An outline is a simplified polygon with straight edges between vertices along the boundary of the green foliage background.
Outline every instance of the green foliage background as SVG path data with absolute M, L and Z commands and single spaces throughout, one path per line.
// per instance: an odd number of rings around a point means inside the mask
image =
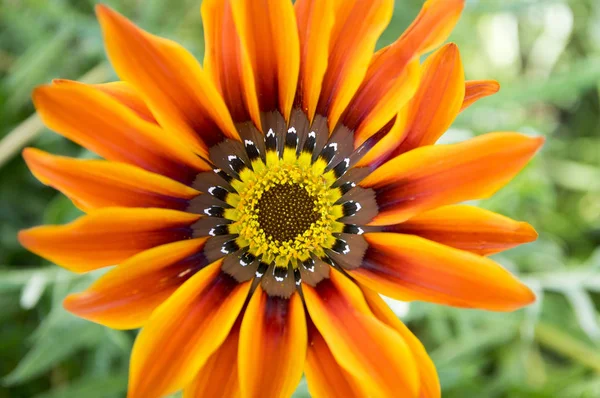
M 503 89 L 461 114 L 444 140 L 456 142 L 487 131 L 514 130 L 548 137 L 542 153 L 512 182 L 494 198 L 479 204 L 514 218 L 532 223 L 540 233 L 539 241 L 494 257 L 520 276 L 538 293 L 538 303 L 522 311 L 507 314 L 453 309 L 414 302 L 403 318 L 423 341 L 438 367 L 445 397 L 600 397 L 600 326 L 598 313 L 600 284 L 600 134 L 600 3 L 594 0 L 469 0 L 464 14 L 451 39 L 459 44 L 468 79 L 496 78 Z M 92 155 L 41 126 L 30 102 L 32 87 L 58 77 L 97 82 L 115 79 L 104 55 L 99 28 L 94 17 L 92 0 L 0 0 L 0 398 L 123 397 L 126 390 L 128 355 L 136 332 L 115 331 L 73 317 L 62 309 L 61 302 L 67 293 L 84 289 L 97 275 L 76 276 L 48 263 L 21 248 L 16 239 L 17 230 L 37 224 L 67 222 L 80 214 L 62 195 L 34 180 L 18 153 L 27 144 L 60 154 L 85 157 Z M 204 49 L 198 0 L 115 0 L 106 2 L 150 31 L 178 40 L 200 57 Z M 398 0 L 393 21 L 381 39 L 380 46 L 391 43 L 416 15 L 423 0 Z M 305 384 L 301 383 L 295 396 L 309 396 Z

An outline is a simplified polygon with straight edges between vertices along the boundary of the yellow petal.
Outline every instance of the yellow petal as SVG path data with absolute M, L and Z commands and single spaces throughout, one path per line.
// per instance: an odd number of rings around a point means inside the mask
M 26 148 L 23 152 L 23 156 L 32 173 L 43 183 L 61 191 L 73 201 L 77 206 L 86 211 L 104 207 L 148 207 L 167 208 L 183 210 L 187 207 L 189 199 L 200 194 L 194 189 L 163 176 L 146 171 L 137 167 L 122 163 L 100 160 L 86 160 L 57 156 L 32 148 Z
M 59 226 L 42 226 L 20 231 L 18 237 L 21 244 L 29 250 L 74 272 L 84 272 L 111 265 L 115 265 L 137 253 L 159 245 L 190 238 L 192 234 L 191 226 L 200 216 L 173 210 L 142 208 L 102 208 L 94 211 L 68 224 Z
M 307 338 L 306 323 L 303 305 L 298 293 L 293 294 L 289 299 L 269 296 L 258 286 L 251 299 L 245 312 L 241 327 L 239 347 L 239 366 L 240 388 L 243 396 L 250 398 L 274 398 L 291 396 L 295 390 L 302 376 L 306 354 Z
M 113 66 L 121 79 L 133 85 L 142 95 L 158 121 L 173 137 L 177 137 L 190 145 L 202 155 L 207 155 L 207 148 L 220 141 L 225 137 L 239 139 L 226 105 L 211 81 L 205 75 L 196 59 L 186 50 L 175 42 L 152 35 L 142 30 L 120 14 L 103 5 L 97 5 L 96 11 L 103 33 L 106 50 Z
M 329 279 L 322 280 L 316 287 L 303 286 L 306 305 L 311 318 L 319 332 L 323 336 L 337 363 L 356 379 L 369 396 L 380 396 L 417 397 L 419 388 L 418 371 L 410 349 L 398 333 L 375 317 L 369 308 L 359 288 L 347 277 L 336 271 L 332 271 Z
M 224 343 L 241 311 L 249 291 L 250 283 L 238 284 L 234 279 L 220 271 L 221 261 L 217 261 L 197 273 L 180 287 L 170 298 L 157 308 L 136 339 L 131 356 L 128 398 L 158 398 L 172 393 L 189 385 L 212 354 Z
M 349 106 L 348 111 L 343 118 L 343 124 L 355 130 L 355 147 L 357 147 L 369 137 L 381 129 L 411 97 L 416 89 L 419 77 L 418 69 L 418 57 L 440 45 L 448 36 L 458 20 L 464 6 L 464 0 L 428 0 L 415 20 L 397 41 L 381 50 L 373 57 L 365 77 L 361 85 Z
M 328 63 L 330 38 L 334 24 L 335 16 L 334 2 L 330 1 L 308 0 L 299 0 L 294 4 L 298 26 L 300 45 L 300 75 L 297 95 L 299 96 L 302 109 L 307 114 L 309 121 L 313 120 L 321 91 L 321 87 Z
M 329 126 L 332 131 L 365 77 L 377 40 L 391 19 L 393 11 L 393 0 L 375 0 L 371 1 L 353 0 L 336 2 L 334 26 L 330 37 L 328 65 L 323 81 L 320 98 L 316 113 L 329 116 Z
M 64 302 L 64 307 L 69 311 L 83 318 L 117 329 L 132 329 L 142 327 L 156 307 L 161 304 L 182 284 L 208 263 L 202 252 L 206 237 L 182 241 L 164 245 L 145 251 L 133 256 L 104 275 L 83 292 L 69 295 Z
M 419 371 L 420 381 L 420 398 L 441 398 L 441 387 L 435 366 L 419 339 L 406 327 L 377 293 L 372 290 L 365 287 L 360 287 L 370 308 L 378 319 L 394 329 L 400 334 L 411 350 Z
M 243 48 L 252 64 L 255 85 L 258 95 L 259 107 L 261 111 L 272 111 L 277 109 L 283 114 L 284 118 L 288 120 L 295 96 L 300 64 L 298 31 L 293 6 L 289 0 L 231 0 L 233 17 Z M 251 90 L 252 86 L 246 85 L 246 90 Z M 244 83 L 249 84 L 245 78 Z
M 419 300 L 460 307 L 484 309 L 498 311 L 513 311 L 531 303 L 536 299 L 532 291 L 499 265 L 487 258 L 439 244 L 416 236 L 391 233 L 369 233 L 364 235 L 369 245 L 361 266 L 348 272 L 361 283 L 381 294 L 401 300 Z
M 33 101 L 39 114 L 46 125 L 51 129 L 107 159 L 136 165 L 149 171 L 164 175 L 174 179 L 188 183 L 201 171 L 210 170 L 209 166 L 184 145 L 171 139 L 159 126 L 143 119 L 133 110 L 110 95 L 92 86 L 73 82 L 64 81 L 58 84 L 37 87 L 33 93 Z
M 487 210 L 467 205 L 447 205 L 420 214 L 402 223 L 383 227 L 384 231 L 416 235 L 448 246 L 482 255 L 490 255 L 516 246 L 525 243 L 533 241 L 537 238 L 537 234 L 531 225 L 524 222 L 519 222 Z
M 543 137 L 530 137 L 516 133 L 505 132 L 486 134 L 458 144 L 425 146 L 405 153 L 385 163 L 363 180 L 359 185 L 375 189 L 379 213 L 370 224 L 375 225 L 388 225 L 398 223 L 424 211 L 440 206 L 469 200 L 489 197 L 511 180 L 527 163 L 544 142 Z
M 204 0 L 202 4 L 202 17 L 205 35 L 206 46 L 204 60 L 205 71 L 218 88 L 235 122 L 243 122 L 251 120 L 260 128 L 261 124 L 257 95 L 252 68 L 247 51 L 243 48 L 233 20 L 230 0 Z

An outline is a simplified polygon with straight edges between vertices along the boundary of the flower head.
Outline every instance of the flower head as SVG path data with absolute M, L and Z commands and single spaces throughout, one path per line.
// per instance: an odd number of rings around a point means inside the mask
M 131 357 L 129 397 L 159 397 L 184 388 L 184 396 L 290 397 L 303 373 L 313 396 L 440 397 L 437 374 L 422 345 L 380 299 L 378 292 L 400 300 L 421 300 L 454 306 L 505 311 L 519 308 L 535 300 L 530 290 L 486 256 L 535 239 L 536 233 L 529 225 L 459 202 L 488 197 L 509 181 L 536 152 L 543 140 L 514 133 L 492 133 L 455 145 L 434 145 L 459 112 L 475 101 L 498 90 L 496 81 L 466 81 L 456 45 L 442 46 L 463 9 L 463 0 L 429 0 L 408 30 L 394 43 L 373 54 L 377 39 L 391 18 L 393 0 L 362 1 L 278 0 L 204 0 L 202 8 L 206 42 L 204 69 L 180 44 L 148 34 L 108 7 L 97 8 L 109 57 L 121 81 L 94 86 L 60 79 L 36 89 L 32 98 L 47 126 L 107 159 L 85 160 L 60 157 L 29 148 L 23 155 L 37 178 L 65 193 L 86 215 L 67 225 L 37 227 L 19 233 L 23 246 L 76 273 L 116 265 L 85 291 L 66 297 L 65 308 L 82 317 L 117 329 L 142 328 Z M 422 65 L 419 57 L 434 50 Z

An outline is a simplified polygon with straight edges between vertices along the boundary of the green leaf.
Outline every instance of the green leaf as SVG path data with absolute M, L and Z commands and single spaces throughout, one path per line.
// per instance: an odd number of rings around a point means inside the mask
M 117 374 L 104 377 L 84 377 L 70 384 L 58 387 L 44 393 L 35 396 L 34 398 L 96 398 L 119 397 L 125 396 L 127 388 L 127 374 Z
M 60 308 L 55 308 L 39 327 L 32 336 L 33 346 L 21 360 L 15 369 L 3 378 L 3 384 L 8 385 L 22 384 L 50 370 L 66 359 L 82 349 L 92 347 L 99 343 L 104 334 L 102 326 L 77 318 Z

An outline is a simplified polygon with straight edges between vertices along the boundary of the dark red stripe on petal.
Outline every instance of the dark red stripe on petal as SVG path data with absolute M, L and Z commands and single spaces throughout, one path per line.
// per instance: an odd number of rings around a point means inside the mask
M 341 367 L 336 361 L 326 342 L 312 323 L 309 329 L 309 343 L 305 373 L 308 385 L 308 389 L 312 396 L 321 397 L 333 397 L 337 396 L 347 398 L 363 398 L 364 394 L 361 391 L 359 382 Z
M 155 308 L 165 300 L 181 285 L 201 269 L 205 267 L 208 263 L 202 251 L 205 239 L 196 239 L 166 245 L 143 252 L 129 259 L 103 276 L 84 292 L 68 296 L 64 303 L 65 308 L 79 316 L 114 328 L 125 329 L 137 328 L 143 325 Z
M 56 85 L 41 86 L 36 88 L 33 94 L 33 100 L 37 110 L 46 125 L 66 137 L 107 159 L 136 165 L 146 170 L 160 174 L 181 182 L 190 183 L 198 172 L 208 169 L 208 165 L 178 141 L 166 137 L 165 132 L 157 125 L 140 118 L 136 113 L 113 97 L 92 86 L 74 82 L 64 83 Z
M 458 144 L 421 147 L 401 155 L 387 162 L 364 179 L 359 185 L 375 189 L 379 213 L 370 224 L 375 225 L 386 225 L 398 223 L 424 211 L 440 206 L 468 200 L 485 198 L 490 196 L 507 183 L 520 171 L 540 147 L 545 139 L 538 137 L 529 137 L 515 133 L 489 133 Z
M 189 385 L 205 363 L 225 341 L 242 309 L 250 287 L 250 283 L 239 284 L 231 277 L 220 271 L 220 260 L 204 268 L 187 281 L 166 301 L 154 312 L 135 342 L 131 358 L 129 391 L 128 398 L 142 398 L 168 395 Z
M 375 317 L 357 285 L 351 279 L 337 271 L 332 271 L 329 279 L 321 281 L 315 288 L 303 286 L 305 302 L 312 321 L 339 365 L 354 378 L 361 390 L 359 395 L 382 397 L 392 396 L 407 397 L 416 397 L 418 390 L 418 373 L 411 352 L 401 337 L 397 333 Z
M 383 231 L 417 235 L 449 246 L 483 255 L 493 254 L 527 242 L 531 242 L 537 238 L 537 234 L 531 226 L 524 222 L 519 222 L 484 209 L 465 205 L 452 205 L 441 207 L 418 215 L 402 223 L 383 227 Z
M 182 210 L 186 208 L 189 200 L 200 193 L 196 190 L 160 175 L 149 172 L 134 166 L 121 163 L 101 160 L 77 159 L 52 155 L 33 148 L 28 148 L 23 151 L 23 156 L 33 174 L 42 182 L 59 190 L 69 197 L 77 206 L 86 211 L 104 207 L 145 207 L 168 208 Z
M 535 298 L 532 292 L 502 267 L 487 258 L 439 244 L 416 236 L 392 233 L 369 233 L 364 235 L 370 245 L 366 253 L 361 267 L 348 272 L 360 282 L 379 293 L 401 300 L 421 300 L 461 307 L 506 311 L 517 309 L 532 302 Z
M 342 119 L 344 124 L 357 130 L 355 137 L 355 145 L 358 145 L 382 127 L 412 96 L 419 80 L 418 61 L 419 56 L 441 44 L 447 37 L 456 23 L 464 6 L 464 0 L 431 0 L 426 2 L 416 19 L 397 41 L 381 50 L 373 56 L 366 75 Z
M 306 354 L 307 336 L 306 322 L 303 305 L 298 293 L 293 294 L 290 299 L 270 296 L 259 286 L 248 304 L 242 323 L 240 338 L 240 350 L 239 361 L 240 385 L 243 396 L 267 398 L 274 398 L 291 396 L 301 378 Z
M 240 396 L 238 369 L 238 351 L 241 321 L 241 315 L 233 327 L 225 341 L 211 356 L 201 368 L 193 382 L 184 389 L 184 397 L 188 398 L 203 397 L 227 397 L 236 398 Z
M 252 79 L 252 73 L 247 55 L 242 53 L 241 43 L 235 26 L 231 9 L 231 2 L 227 0 L 207 0 L 202 2 L 202 18 L 204 23 L 206 48 L 205 52 L 204 65 L 207 74 L 212 78 L 220 92 L 232 116 L 234 122 L 243 122 L 251 120 L 258 121 L 258 107 L 255 88 L 250 93 L 250 88 L 245 86 L 244 79 Z M 249 86 L 253 86 L 253 82 L 245 81 Z
M 21 231 L 18 236 L 21 244 L 38 255 L 76 272 L 84 272 L 106 266 L 117 264 L 135 254 L 153 247 L 172 242 L 192 238 L 191 224 L 198 220 L 199 216 L 172 210 L 160 209 L 118 208 L 106 208 L 97 210 L 69 224 L 60 226 L 43 226 Z
M 100 5 L 95 8 L 102 29 L 107 52 L 113 66 L 121 79 L 133 84 L 143 95 L 154 116 L 170 135 L 187 143 L 204 156 L 208 148 L 226 138 L 239 138 L 226 106 L 214 85 L 202 70 L 198 61 L 180 45 L 172 41 L 152 35 L 140 29 L 124 17 L 106 6 Z

